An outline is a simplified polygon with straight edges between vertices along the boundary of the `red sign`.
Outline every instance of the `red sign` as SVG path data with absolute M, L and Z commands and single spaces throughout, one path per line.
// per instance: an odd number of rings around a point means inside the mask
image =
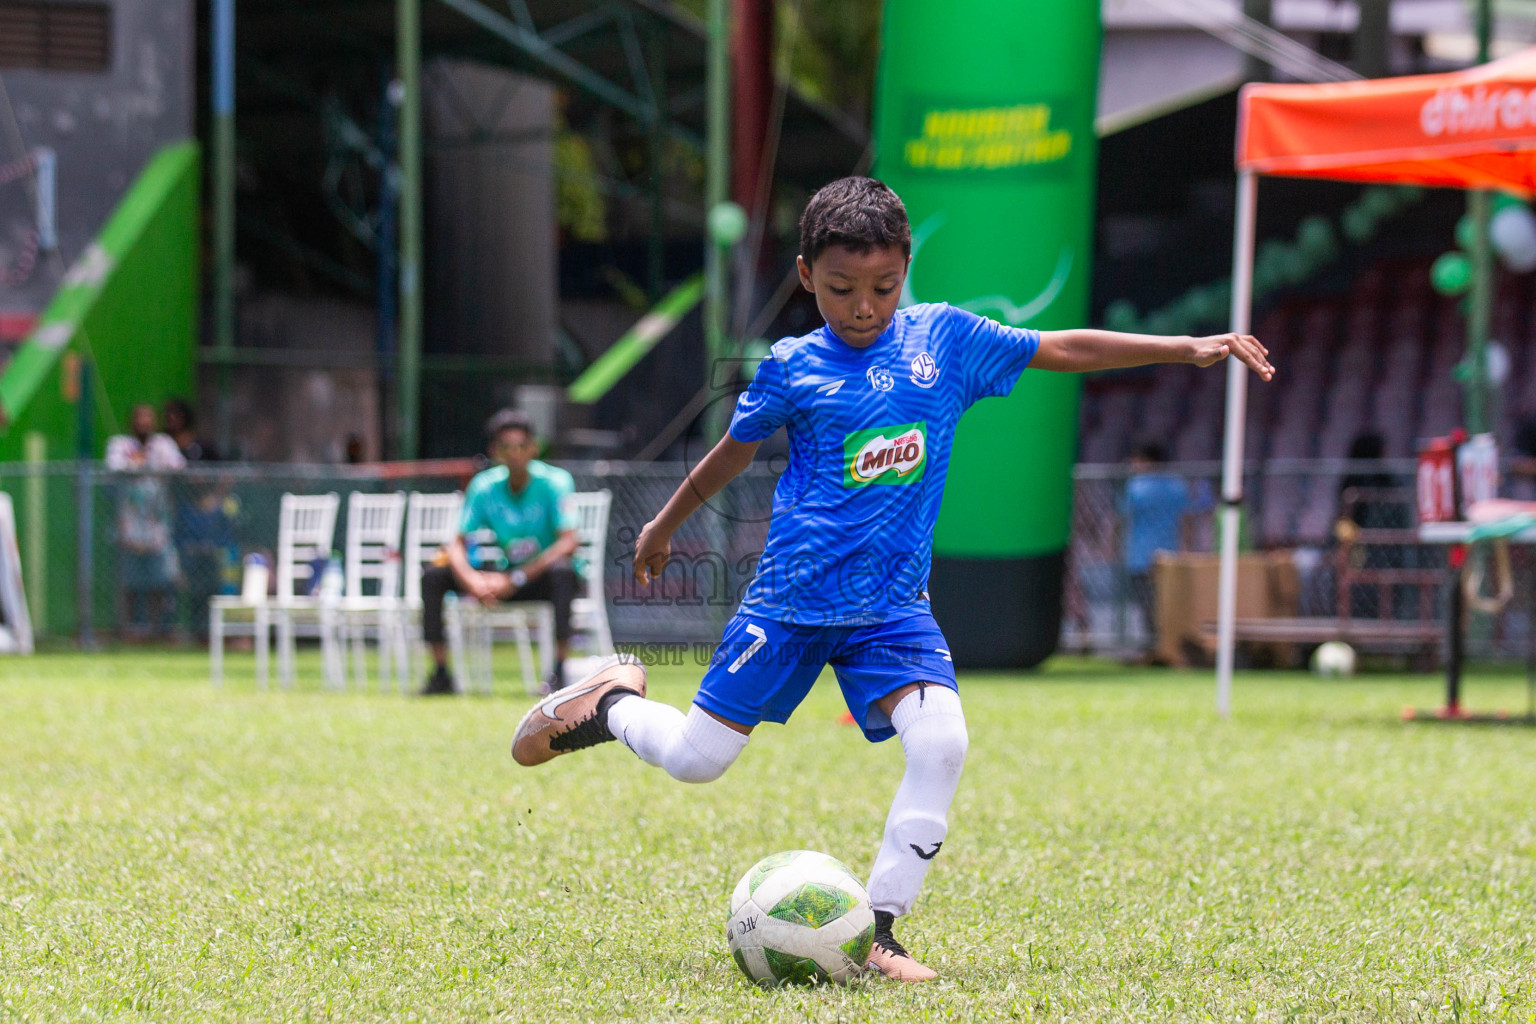
M 1420 523 L 1453 521 L 1457 519 L 1455 471 L 1456 467 L 1455 445 L 1450 438 L 1439 438 L 1428 442 L 1420 451 L 1417 478 L 1417 509 Z
M 28 312 L 0 311 L 0 341 L 18 342 L 26 338 L 35 326 L 37 318 L 35 314 Z

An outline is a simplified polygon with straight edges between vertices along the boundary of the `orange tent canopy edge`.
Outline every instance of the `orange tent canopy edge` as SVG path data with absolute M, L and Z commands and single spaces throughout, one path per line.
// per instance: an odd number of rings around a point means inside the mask
M 1501 189 L 1530 197 L 1536 193 L 1536 47 L 1503 59 L 1458 72 L 1336 83 L 1304 84 L 1248 84 L 1240 94 L 1236 161 L 1238 169 L 1269 175 L 1436 186 Z

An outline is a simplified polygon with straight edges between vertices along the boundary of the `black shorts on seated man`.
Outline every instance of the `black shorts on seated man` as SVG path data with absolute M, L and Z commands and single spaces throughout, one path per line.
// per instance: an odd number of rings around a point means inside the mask
M 539 449 L 530 418 L 519 412 L 503 409 L 486 423 L 490 456 L 498 464 L 474 476 L 466 491 L 458 535 L 446 550 L 447 563 L 422 572 L 423 634 L 436 664 L 422 691 L 424 695 L 450 694 L 457 690 L 447 664 L 442 604 L 449 591 L 488 605 L 506 601 L 535 600 L 553 603 L 556 646 L 553 669 L 545 684 L 550 689 L 559 689 L 570 633 L 570 607 L 577 588 L 573 556 L 578 546 L 571 498 L 575 487 L 570 473 L 533 458 Z

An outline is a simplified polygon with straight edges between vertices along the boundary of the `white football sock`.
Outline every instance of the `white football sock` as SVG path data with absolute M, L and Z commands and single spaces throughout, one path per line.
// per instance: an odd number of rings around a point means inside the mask
M 695 705 L 685 715 L 669 705 L 637 697 L 623 697 L 609 708 L 607 723 L 613 735 L 645 762 L 662 768 L 679 781 L 698 783 L 712 781 L 720 777 L 745 747 L 748 738 L 711 717 Z
M 906 770 L 888 815 L 882 845 L 871 873 L 868 888 L 872 909 L 902 916 L 910 911 L 932 860 L 938 852 L 947 833 L 947 812 L 958 786 L 968 744 L 968 736 L 958 694 L 943 685 L 929 684 L 904 698 L 893 711 L 891 718 L 905 752 Z

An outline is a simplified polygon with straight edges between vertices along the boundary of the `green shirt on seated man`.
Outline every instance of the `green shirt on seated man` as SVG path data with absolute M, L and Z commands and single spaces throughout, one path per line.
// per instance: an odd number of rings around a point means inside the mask
M 424 695 L 450 694 L 458 689 L 448 667 L 442 604 L 450 591 L 490 605 L 502 601 L 537 600 L 553 603 L 557 652 L 546 687 L 558 689 L 570 634 L 570 606 L 576 590 L 576 570 L 572 560 L 578 544 L 571 498 L 575 487 L 570 473 L 536 459 L 538 446 L 531 420 L 524 413 L 503 409 L 486 423 L 490 455 L 498 464 L 474 476 L 466 491 L 458 535 L 447 549 L 447 564 L 425 570 L 422 575 L 423 633 L 436 664 L 422 691 Z

